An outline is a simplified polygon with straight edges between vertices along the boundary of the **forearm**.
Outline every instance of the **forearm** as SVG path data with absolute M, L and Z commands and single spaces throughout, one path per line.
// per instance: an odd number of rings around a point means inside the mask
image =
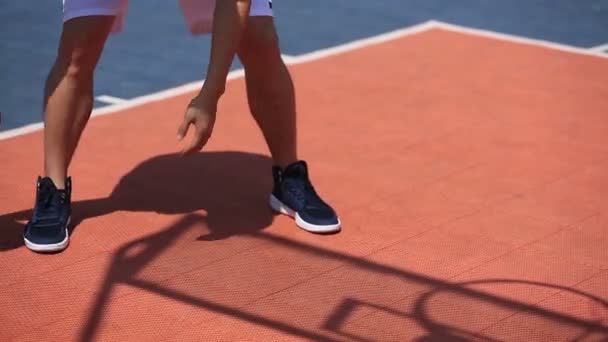
M 235 56 L 244 31 L 249 14 L 251 0 L 217 0 L 215 8 L 210 59 L 205 83 L 203 87 L 207 93 L 219 97 L 224 93 L 226 80 L 229 70 Z

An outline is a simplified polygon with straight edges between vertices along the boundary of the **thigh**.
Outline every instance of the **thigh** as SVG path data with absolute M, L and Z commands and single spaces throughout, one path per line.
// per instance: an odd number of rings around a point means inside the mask
M 279 40 L 274 23 L 273 17 L 265 16 L 253 16 L 248 19 L 248 23 L 240 44 L 238 51 L 238 55 L 246 70 L 249 74 L 254 73 L 265 73 L 281 63 Z
M 76 68 L 80 71 L 92 71 L 95 67 L 101 55 L 104 46 L 111 29 L 115 17 L 108 15 L 93 15 L 91 16 L 77 17 L 68 20 L 64 23 L 59 44 L 57 62 L 59 67 L 69 67 Z

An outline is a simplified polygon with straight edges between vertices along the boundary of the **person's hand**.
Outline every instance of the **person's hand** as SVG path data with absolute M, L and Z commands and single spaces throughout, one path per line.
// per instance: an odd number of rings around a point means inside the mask
M 190 125 L 194 125 L 195 129 L 194 136 L 190 144 L 182 150 L 182 154 L 190 154 L 201 150 L 211 136 L 216 117 L 218 98 L 207 96 L 203 90 L 200 94 L 191 101 L 186 110 L 182 124 L 178 127 L 177 135 L 178 141 L 183 140 L 189 129 Z

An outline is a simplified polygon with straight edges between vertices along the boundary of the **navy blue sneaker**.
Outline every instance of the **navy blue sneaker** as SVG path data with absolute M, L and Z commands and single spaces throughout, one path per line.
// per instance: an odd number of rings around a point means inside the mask
M 341 230 L 341 223 L 335 212 L 328 204 L 324 202 L 316 192 L 310 181 L 306 162 L 299 161 L 290 165 L 283 170 L 278 166 L 273 167 L 273 173 L 274 185 L 272 193 L 270 197 L 270 206 L 277 212 L 294 217 L 297 225 L 304 230 L 315 233 L 332 233 Z
M 24 240 L 26 247 L 35 252 L 57 252 L 63 250 L 68 246 L 69 240 L 68 228 L 71 212 L 71 179 L 67 177 L 65 190 L 58 190 L 52 180 L 47 177 L 44 178 L 38 177 L 36 201 L 32 218 L 26 225 L 24 233 Z

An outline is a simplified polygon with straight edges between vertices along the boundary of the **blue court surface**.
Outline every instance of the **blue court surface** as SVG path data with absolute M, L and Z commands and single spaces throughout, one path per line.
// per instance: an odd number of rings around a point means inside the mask
M 432 19 L 468 27 L 488 30 L 601 51 L 608 41 L 608 0 L 410 0 L 274 0 L 274 9 L 283 52 L 288 55 L 297 55 L 424 22 Z M 204 79 L 210 43 L 209 36 L 194 37 L 187 31 L 177 1 L 148 0 L 144 1 L 131 1 L 125 29 L 122 33 L 111 37 L 97 70 L 95 88 L 96 97 L 105 95 L 121 99 L 129 99 L 194 81 Z M 61 1 L 4 1 L 0 9 L 0 109 L 2 116 L 1 132 L 41 121 L 42 86 L 54 58 L 61 27 Z M 102 101 L 96 101 L 97 108 L 109 105 Z M 450 46 L 445 46 L 445 53 L 450 54 Z M 241 67 L 236 60 L 233 68 Z

